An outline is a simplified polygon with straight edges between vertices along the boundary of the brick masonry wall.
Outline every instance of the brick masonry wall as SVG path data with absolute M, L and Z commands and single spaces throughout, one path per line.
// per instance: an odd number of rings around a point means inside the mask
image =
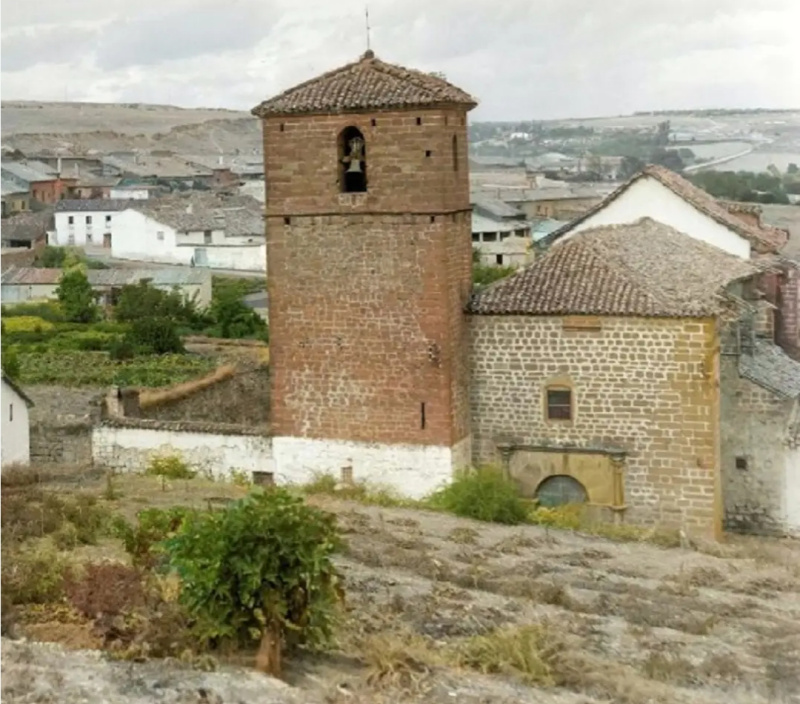
M 440 212 L 469 208 L 468 148 L 466 111 L 462 108 L 397 111 L 335 115 L 315 115 L 276 117 L 264 120 L 265 179 L 269 186 L 267 194 L 267 216 L 337 213 L 347 209 L 356 212 Z M 341 131 L 350 126 L 358 128 L 364 137 L 368 192 L 357 197 L 340 196 L 338 138 Z M 457 144 L 457 169 L 454 169 L 453 137 Z
M 721 419 L 722 437 L 721 471 L 724 502 L 724 523 L 726 530 L 749 533 L 779 534 L 785 531 L 785 488 L 788 453 L 794 452 L 785 445 L 785 432 L 790 415 L 792 402 L 781 399 L 765 389 L 739 376 L 737 356 L 725 356 L 721 363 Z M 746 465 L 737 468 L 737 458 Z
M 800 264 L 785 264 L 779 287 L 777 343 L 791 356 L 795 359 L 800 360 Z
M 469 435 L 467 332 L 463 309 L 470 291 L 471 240 L 466 115 L 463 109 L 270 118 L 264 122 L 266 180 L 270 185 L 267 195 L 268 282 L 270 303 L 272 397 L 271 422 L 275 435 L 372 443 L 452 446 Z M 368 192 L 342 194 L 339 187 L 338 134 L 347 126 L 357 126 L 365 137 Z
M 185 398 L 153 407 L 143 408 L 140 415 L 145 418 L 180 421 L 187 420 L 216 422 L 223 420 L 228 423 L 257 427 L 265 427 L 269 419 L 269 370 L 265 367 L 237 372 L 235 376 L 198 391 Z
M 622 447 L 628 452 L 624 469 L 626 520 L 640 523 L 681 524 L 693 532 L 710 534 L 718 531 L 718 399 L 714 325 L 712 321 L 617 318 L 601 318 L 602 331 L 564 331 L 559 317 L 472 316 L 470 320 L 472 344 L 472 403 L 473 459 L 477 462 L 500 462 L 497 439 L 533 446 Z M 575 402 L 574 421 L 545 421 L 544 393 L 549 380 L 567 377 L 572 386 Z

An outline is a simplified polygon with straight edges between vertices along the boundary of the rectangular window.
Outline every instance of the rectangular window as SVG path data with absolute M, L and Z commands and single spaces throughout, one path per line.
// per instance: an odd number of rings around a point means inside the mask
M 86 223 L 87 225 L 91 225 L 92 223 L 92 216 L 86 216 Z
M 504 265 L 503 264 L 503 255 L 496 255 L 496 264 L 500 266 Z
M 112 217 L 111 215 L 107 215 L 106 214 L 105 219 L 106 224 L 110 224 L 112 219 Z
M 737 470 L 747 470 L 748 467 L 747 458 L 739 456 L 741 457 L 736 457 L 735 461 L 735 465 Z
M 87 243 L 92 243 L 92 232 L 90 231 L 88 231 L 86 235 L 86 239 Z
M 212 232 L 211 230 L 207 230 L 203 232 L 204 240 L 204 244 L 211 244 L 212 242 Z
M 420 403 L 420 425 L 421 429 L 425 429 L 426 425 L 426 413 L 425 402 Z
M 157 240 L 159 241 L 163 241 L 164 239 L 164 232 L 162 231 L 157 231 Z
M 484 232 L 483 235 L 483 241 L 486 242 L 493 242 L 497 241 L 497 233 L 495 232 Z
M 68 216 L 68 223 L 69 225 L 73 225 L 74 223 L 74 216 Z
M 480 242 L 480 233 L 473 232 L 472 235 L 472 241 L 475 242 Z
M 13 422 L 13 404 L 9 404 L 9 421 L 12 422 Z
M 74 246 L 75 244 L 75 236 L 73 233 L 69 233 L 71 234 L 68 234 L 68 245 L 70 246 Z
M 570 389 L 558 389 L 552 388 L 547 390 L 547 414 L 548 420 L 572 420 L 572 394 Z

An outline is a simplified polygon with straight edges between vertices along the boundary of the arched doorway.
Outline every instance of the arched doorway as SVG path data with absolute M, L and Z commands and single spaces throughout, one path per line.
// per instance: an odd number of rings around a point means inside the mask
M 541 506 L 552 507 L 570 504 L 581 504 L 587 501 L 587 492 L 581 483 L 572 477 L 565 475 L 555 475 L 546 478 L 539 485 L 536 491 L 536 498 Z

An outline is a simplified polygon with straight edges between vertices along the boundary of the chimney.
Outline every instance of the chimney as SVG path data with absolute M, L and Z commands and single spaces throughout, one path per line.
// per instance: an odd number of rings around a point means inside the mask
M 61 177 L 62 167 L 62 160 L 61 156 L 57 156 L 57 177 L 59 178 Z

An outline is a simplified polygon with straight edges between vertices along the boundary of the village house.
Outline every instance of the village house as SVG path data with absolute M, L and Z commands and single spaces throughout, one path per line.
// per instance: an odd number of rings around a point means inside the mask
M 30 465 L 30 431 L 29 408 L 33 406 L 33 402 L 17 384 L 5 374 L 2 374 L 2 397 L 0 401 L 2 408 L 2 429 L 1 458 L 0 463 L 3 468 L 14 465 Z
M 30 210 L 30 197 L 28 188 L 24 188 L 16 181 L 3 176 L 1 184 L 2 190 L 2 218 L 6 218 L 10 216 Z
M 76 178 L 75 183 L 70 190 L 69 198 L 74 199 L 105 199 L 116 196 L 110 195 L 120 179 L 116 177 L 106 177 L 90 175 Z
M 129 156 L 120 154 L 103 156 L 101 160 L 104 172 L 124 178 L 134 178 L 138 181 L 152 185 L 159 183 L 168 183 L 175 187 L 193 188 L 199 182 L 208 185 L 212 177 L 210 169 L 189 162 L 171 152 L 165 151 L 146 154 L 136 152 Z
M 720 357 L 720 330 L 742 325 L 738 319 L 754 307 L 746 301 L 746 284 L 761 274 L 758 266 L 647 218 L 625 225 L 600 226 L 581 231 L 519 273 L 477 292 L 471 302 L 473 457 L 480 462 L 502 462 L 530 497 L 557 504 L 567 496 L 624 515 L 626 521 L 681 526 L 692 532 L 719 531 L 747 511 L 735 493 L 723 493 L 744 457 L 750 458 L 754 481 L 782 486 L 781 498 L 800 491 L 797 455 L 785 442 L 770 446 L 793 423 L 800 367 L 766 339 L 753 349 L 729 349 Z M 778 356 L 784 379 L 779 389 L 768 388 L 767 376 L 744 371 L 765 368 L 764 356 Z M 785 505 L 770 505 L 770 519 L 783 530 L 800 531 L 797 514 L 788 514 Z M 733 427 L 741 431 L 746 423 L 773 430 L 762 439 L 754 432 L 738 434 L 736 447 L 729 441 Z M 770 399 L 763 410 L 753 403 L 744 406 L 737 393 Z
M 764 298 L 773 307 L 774 339 L 792 358 L 800 359 L 800 262 L 779 255 L 789 241 L 789 231 L 761 224 L 759 209 L 750 205 L 718 201 L 679 175 L 663 167 L 651 165 L 633 177 L 590 210 L 539 241 L 542 249 L 567 240 L 579 232 L 602 225 L 631 223 L 642 217 L 650 217 L 692 237 L 743 259 L 770 259 L 771 267 L 762 274 L 756 287 Z
M 4 160 L 0 168 L 4 177 L 14 183 L 19 188 L 27 190 L 32 200 L 44 205 L 51 205 L 67 197 L 71 189 L 75 184 L 75 179 L 63 178 L 60 174 L 44 163 L 36 161 L 27 161 L 21 162 Z
M 487 198 L 478 198 L 472 202 L 472 239 L 473 247 L 480 255 L 483 264 L 489 265 L 518 267 L 527 263 L 532 258 L 532 245 L 530 225 L 521 211 L 501 201 Z
M 48 230 L 53 226 L 53 209 L 45 209 L 37 212 L 24 212 L 6 220 L 2 226 L 2 248 L 24 248 L 34 250 L 41 249 L 46 243 Z
M 114 305 L 121 287 L 147 281 L 151 286 L 166 292 L 177 290 L 188 300 L 194 300 L 201 307 L 209 306 L 211 299 L 211 275 L 208 270 L 187 268 L 163 268 L 129 269 L 89 269 L 86 273 L 89 282 L 95 292 L 98 303 L 105 305 Z M 29 267 L 13 267 L 2 272 L 1 296 L 3 304 L 9 304 L 32 301 L 51 300 L 57 298 L 56 290 L 64 273 L 62 269 Z
M 52 246 L 74 246 L 88 248 L 112 249 L 115 235 L 119 233 L 120 215 L 128 206 L 128 200 L 95 199 L 71 199 L 58 202 L 55 207 L 54 222 L 54 229 L 48 237 L 48 243 Z

